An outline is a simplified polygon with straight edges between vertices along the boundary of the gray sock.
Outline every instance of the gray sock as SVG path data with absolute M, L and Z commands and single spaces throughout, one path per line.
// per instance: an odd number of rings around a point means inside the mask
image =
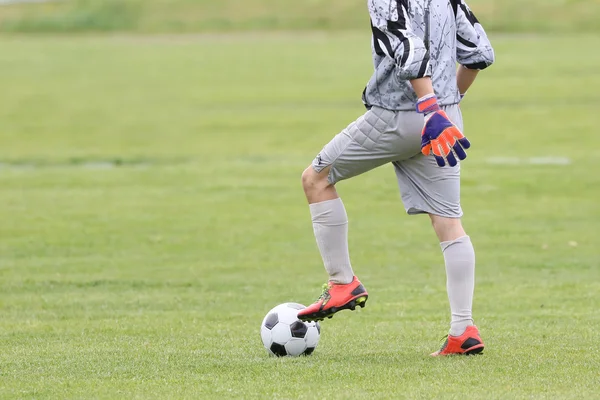
M 352 282 L 354 275 L 349 258 L 348 243 L 348 221 L 345 208 L 341 199 L 335 199 L 309 205 L 312 218 L 314 234 L 326 269 L 332 282 L 346 284 Z
M 454 336 L 458 336 L 462 335 L 468 326 L 473 325 L 472 312 L 472 305 L 474 288 L 475 268 L 475 256 L 473 246 L 470 240 L 469 236 L 464 236 L 452 241 L 442 242 L 441 246 L 445 261 L 447 280 L 447 289 L 452 316 L 451 323 L 450 335 Z

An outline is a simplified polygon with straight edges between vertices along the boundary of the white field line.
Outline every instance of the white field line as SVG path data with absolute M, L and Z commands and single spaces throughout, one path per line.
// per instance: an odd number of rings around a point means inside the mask
M 51 163 L 25 162 L 9 163 L 0 161 L 0 172 L 5 171 L 24 171 L 48 169 L 75 169 L 104 170 L 116 168 L 134 168 L 163 167 L 170 167 L 174 165 L 178 165 L 194 164 L 195 159 L 172 162 L 163 163 L 150 160 L 145 160 L 120 162 L 109 160 L 92 160 L 73 163 L 66 162 L 62 163 Z M 566 166 L 572 164 L 572 160 L 565 157 L 532 157 L 528 158 L 510 157 L 492 157 L 485 160 L 484 163 L 490 165 L 519 166 Z M 307 163 L 311 157 L 307 155 L 306 157 L 271 157 L 267 159 L 261 156 L 256 158 L 242 158 L 233 162 L 237 165 L 256 165 L 265 164 L 281 166 L 296 166 L 299 168 Z M 495 190 L 495 187 L 480 186 L 478 190 L 485 191 Z M 470 160 L 465 162 L 470 164 Z
M 559 165 L 563 166 L 572 164 L 572 159 L 565 157 L 557 157 L 548 156 L 544 157 L 533 157 L 529 158 L 509 157 L 491 157 L 486 160 L 488 164 L 499 165 Z

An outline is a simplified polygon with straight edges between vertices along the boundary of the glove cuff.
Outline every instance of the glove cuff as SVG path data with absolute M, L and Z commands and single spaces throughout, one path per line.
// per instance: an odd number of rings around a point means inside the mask
M 437 102 L 437 98 L 435 94 L 430 94 L 425 96 L 424 96 L 417 101 L 416 106 L 416 111 L 426 115 L 436 111 L 441 110 Z

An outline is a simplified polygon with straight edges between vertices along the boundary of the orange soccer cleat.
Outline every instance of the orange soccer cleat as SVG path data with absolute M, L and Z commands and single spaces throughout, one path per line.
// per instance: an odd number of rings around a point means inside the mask
M 324 284 L 323 292 L 317 301 L 308 307 L 300 311 L 297 317 L 303 321 L 320 321 L 326 318 L 332 318 L 333 314 L 346 309 L 354 310 L 356 306 L 364 307 L 368 297 L 367 291 L 358 279 L 354 277 L 352 282 L 348 284 L 339 284 L 331 282 Z
M 484 349 L 484 344 L 481 338 L 478 330 L 476 326 L 469 326 L 461 336 L 452 336 L 448 335 L 440 350 L 431 354 L 431 356 L 463 355 L 469 355 L 480 354 Z

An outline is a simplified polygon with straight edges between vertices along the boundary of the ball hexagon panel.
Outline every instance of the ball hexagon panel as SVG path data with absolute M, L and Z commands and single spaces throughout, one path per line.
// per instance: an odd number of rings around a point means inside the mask
M 304 338 L 307 332 L 308 328 L 308 326 L 303 322 L 298 320 L 293 323 L 290 326 L 292 337 L 297 338 Z
M 272 343 L 272 339 L 271 330 L 267 329 L 265 326 L 261 326 L 261 339 L 263 343 L 264 346 L 268 349 Z
M 319 341 L 320 337 L 319 332 L 316 326 L 310 326 L 307 331 L 305 336 L 305 340 L 307 345 L 307 347 L 312 348 L 316 347 Z
M 278 313 L 278 314 L 283 311 L 289 309 L 288 305 L 287 304 L 289 303 L 283 303 L 285 304 L 281 304 L 273 308 L 270 312 Z
M 298 321 L 297 315 L 298 311 L 297 309 L 286 307 L 285 307 L 278 310 L 278 314 L 279 322 L 282 322 L 287 324 L 290 325 L 297 321 Z
M 271 331 L 271 338 L 274 343 L 278 343 L 283 345 L 288 342 L 292 338 L 291 331 L 289 325 L 279 322 Z
M 286 349 L 288 355 L 293 356 L 298 356 L 302 354 L 306 349 L 307 348 L 305 340 L 300 338 L 293 338 L 285 344 L 285 351 Z
M 276 343 L 272 343 L 271 347 L 270 345 L 270 350 L 275 356 L 282 357 L 287 355 L 286 349 L 283 345 Z
M 277 313 L 269 313 L 265 318 L 262 325 L 268 329 L 273 329 L 278 322 L 279 322 Z

